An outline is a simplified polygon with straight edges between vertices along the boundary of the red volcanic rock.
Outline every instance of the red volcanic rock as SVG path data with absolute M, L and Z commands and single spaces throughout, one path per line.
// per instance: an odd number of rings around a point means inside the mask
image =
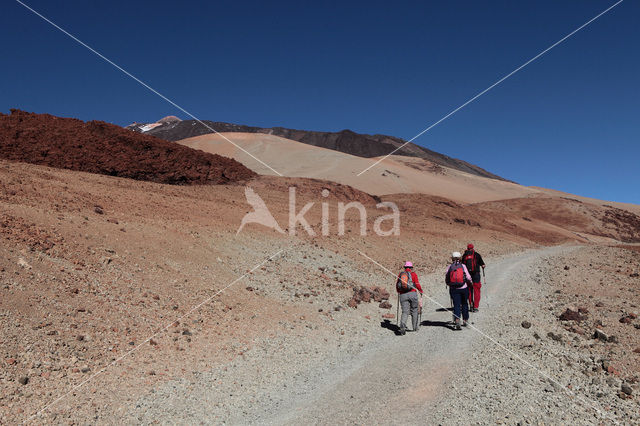
M 389 302 L 385 301 L 384 301 L 379 304 L 379 306 L 380 308 L 385 309 L 391 309 L 392 307 L 392 306 Z
M 169 184 L 224 184 L 254 178 L 256 174 L 235 160 L 189 148 L 181 145 L 131 131 L 112 124 L 99 121 L 84 122 L 76 119 L 56 117 L 48 114 L 35 114 L 12 109 L 10 115 L 0 114 L 0 158 L 13 161 L 17 161 L 53 167 Z
M 384 308 L 382 305 L 384 301 L 389 299 L 390 295 L 388 291 L 380 287 L 355 287 L 353 297 L 349 300 L 348 305 L 353 308 L 357 307 L 357 305 L 363 302 L 366 303 L 373 301 L 378 302 L 382 302 L 379 307 Z
M 559 317 L 560 320 L 565 321 L 575 321 L 579 322 L 585 320 L 586 316 L 581 315 L 579 312 L 571 310 L 572 309 L 567 308 Z
M 619 319 L 619 322 L 625 324 L 630 324 L 632 323 L 634 318 L 635 318 L 635 315 L 626 315 Z

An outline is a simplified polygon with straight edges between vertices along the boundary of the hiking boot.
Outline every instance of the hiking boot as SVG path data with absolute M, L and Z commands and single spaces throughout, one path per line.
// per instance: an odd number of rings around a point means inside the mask
M 400 335 L 405 335 L 406 333 L 406 328 L 405 326 L 401 326 L 399 330 Z
M 464 320 L 462 325 L 463 327 L 467 327 L 468 325 L 468 324 L 467 320 Z
M 460 321 L 460 320 L 456 318 L 454 326 L 455 330 L 461 330 Z

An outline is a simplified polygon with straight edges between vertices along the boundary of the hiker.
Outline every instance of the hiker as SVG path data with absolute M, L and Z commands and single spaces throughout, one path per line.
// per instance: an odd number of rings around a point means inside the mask
M 469 243 L 466 250 L 463 255 L 462 260 L 471 276 L 472 280 L 471 288 L 469 290 L 469 299 L 471 312 L 477 312 L 479 308 L 479 304 L 481 296 L 481 267 L 484 271 L 485 264 L 480 254 L 474 250 L 474 244 Z
M 400 324 L 400 334 L 403 335 L 406 333 L 406 322 L 410 312 L 412 319 L 413 332 L 418 330 L 420 302 L 418 296 L 418 292 L 422 295 L 423 291 L 418 280 L 418 276 L 413 270 L 413 263 L 407 260 L 404 265 L 404 270 L 398 276 L 396 284 L 396 289 L 398 293 L 398 299 L 402 310 L 402 314 Z
M 448 268 L 445 278 L 445 282 L 449 288 L 450 296 L 453 302 L 453 315 L 454 325 L 456 330 L 461 330 L 460 320 L 462 313 L 463 324 L 466 328 L 469 317 L 468 297 L 469 289 L 467 284 L 471 284 L 472 280 L 470 275 L 465 265 L 461 261 L 461 254 L 458 252 L 452 252 L 452 263 Z

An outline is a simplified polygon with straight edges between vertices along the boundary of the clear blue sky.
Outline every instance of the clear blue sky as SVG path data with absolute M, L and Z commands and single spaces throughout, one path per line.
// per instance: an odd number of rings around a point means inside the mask
M 615 2 L 610 0 L 351 2 L 309 2 L 81 1 L 26 0 L 25 2 L 203 120 L 330 131 L 348 128 L 358 132 L 390 134 L 408 139 Z M 622 4 L 420 138 L 415 143 L 471 162 L 524 185 L 536 185 L 609 200 L 640 203 L 640 1 L 625 0 Z M 0 7 L 0 112 L 15 107 L 35 112 L 108 121 L 125 126 L 134 121 L 153 121 L 169 114 L 187 117 L 13 1 L 5 0 Z

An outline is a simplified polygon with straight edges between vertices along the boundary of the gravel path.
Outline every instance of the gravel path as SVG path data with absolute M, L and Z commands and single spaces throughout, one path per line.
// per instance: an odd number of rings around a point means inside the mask
M 442 307 L 449 307 L 449 298 L 440 273 L 421 278 L 433 301 L 426 300 L 421 331 L 400 337 L 382 326 L 368 331 L 349 324 L 337 324 L 305 331 L 294 330 L 259 342 L 240 358 L 204 374 L 194 380 L 182 380 L 171 382 L 139 401 L 125 419 L 132 422 L 178 424 L 210 423 L 225 424 L 430 424 L 560 423 L 568 421 L 593 424 L 613 421 L 611 415 L 623 420 L 634 414 L 626 406 L 612 414 L 606 413 L 587 391 L 586 380 L 573 378 L 578 370 L 567 368 L 565 358 L 574 357 L 575 364 L 590 362 L 566 347 L 550 348 L 548 342 L 537 342 L 532 331 L 520 326 L 521 318 L 536 314 L 538 307 L 529 301 L 533 298 L 541 299 L 542 288 L 530 284 L 544 282 L 544 265 L 551 265 L 555 254 L 570 253 L 575 249 L 562 246 L 529 251 L 501 259 L 493 259 L 487 269 L 488 283 L 483 289 L 482 311 L 472 315 L 472 326 L 457 332 L 450 329 L 451 314 Z M 566 391 L 568 383 L 578 396 Z

